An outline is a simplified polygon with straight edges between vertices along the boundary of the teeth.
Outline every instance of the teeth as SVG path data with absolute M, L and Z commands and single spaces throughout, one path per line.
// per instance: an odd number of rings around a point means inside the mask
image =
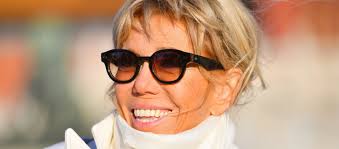
M 160 111 L 161 110 L 146 109 L 147 110 L 143 109 L 135 109 L 134 111 L 134 115 L 137 117 L 160 117 L 168 115 L 168 112 Z
M 155 115 L 156 117 L 160 117 L 160 110 L 156 110 Z

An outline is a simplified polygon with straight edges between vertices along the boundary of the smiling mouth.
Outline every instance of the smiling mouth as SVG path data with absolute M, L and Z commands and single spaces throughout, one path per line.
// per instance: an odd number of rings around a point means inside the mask
M 150 124 L 154 123 L 167 116 L 171 111 L 172 110 L 154 109 L 133 109 L 132 111 L 135 121 L 136 124 Z

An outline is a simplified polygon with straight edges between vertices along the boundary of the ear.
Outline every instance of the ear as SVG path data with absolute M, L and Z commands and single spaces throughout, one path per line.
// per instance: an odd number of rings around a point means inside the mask
M 209 110 L 211 115 L 216 115 L 214 116 L 220 115 L 222 114 L 232 106 L 236 98 L 241 86 L 241 82 L 243 81 L 243 72 L 238 68 L 233 68 L 226 71 L 213 73 L 212 76 L 213 76 L 218 79 L 213 81 L 215 82 L 212 82 L 212 102 Z

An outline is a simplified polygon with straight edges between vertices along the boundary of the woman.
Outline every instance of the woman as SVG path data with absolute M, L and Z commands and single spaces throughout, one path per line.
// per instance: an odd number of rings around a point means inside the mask
M 114 82 L 111 88 L 111 95 L 116 108 L 107 118 L 95 125 L 92 129 L 94 140 L 85 140 L 81 138 L 71 129 L 66 130 L 65 143 L 50 147 L 64 146 L 68 149 L 90 147 L 99 149 L 138 148 L 194 148 L 233 149 L 237 147 L 233 144 L 234 130 L 227 111 L 238 102 L 238 96 L 250 86 L 252 80 L 257 76 L 262 80 L 257 63 L 257 51 L 258 47 L 257 34 L 257 29 L 254 19 L 241 1 L 237 0 L 127 0 L 115 17 L 113 28 L 113 37 L 114 49 L 102 53 L 101 58 L 106 67 L 109 76 Z

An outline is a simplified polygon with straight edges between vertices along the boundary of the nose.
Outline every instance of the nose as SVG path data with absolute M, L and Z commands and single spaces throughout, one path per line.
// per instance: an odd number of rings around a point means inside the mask
M 132 90 L 132 94 L 136 96 L 147 95 L 147 94 L 152 95 L 159 93 L 160 88 L 159 84 L 153 76 L 151 72 L 149 67 L 149 63 L 145 61 L 142 66 L 141 66 L 138 74 L 134 82 Z

